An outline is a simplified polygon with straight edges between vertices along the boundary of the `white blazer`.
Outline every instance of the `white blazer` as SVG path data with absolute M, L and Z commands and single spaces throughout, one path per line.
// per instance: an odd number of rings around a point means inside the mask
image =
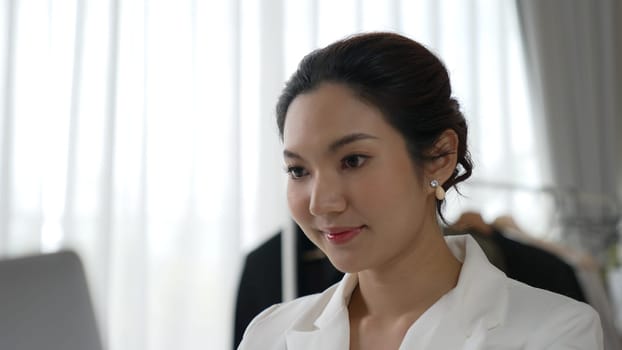
M 476 241 L 471 236 L 452 236 L 445 238 L 453 254 L 463 263 L 456 287 L 427 310 L 408 330 L 399 349 L 480 350 L 519 350 L 560 350 L 564 349 L 603 350 L 602 331 L 598 315 L 590 306 L 558 294 L 535 288 L 509 278 L 490 263 Z M 347 307 L 351 294 L 358 282 L 356 274 L 346 274 L 342 280 L 322 293 L 304 297 L 268 308 L 254 319 L 246 330 L 238 350 L 349 350 L 349 320 Z

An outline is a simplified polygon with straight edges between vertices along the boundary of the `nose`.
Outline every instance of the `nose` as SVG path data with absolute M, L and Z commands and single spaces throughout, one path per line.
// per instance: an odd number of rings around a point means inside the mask
M 342 212 L 346 209 L 346 200 L 343 194 L 343 190 L 342 186 L 338 180 L 327 176 L 322 177 L 318 176 L 313 183 L 310 197 L 309 208 L 309 212 L 314 216 L 325 216 L 330 214 L 334 214 Z

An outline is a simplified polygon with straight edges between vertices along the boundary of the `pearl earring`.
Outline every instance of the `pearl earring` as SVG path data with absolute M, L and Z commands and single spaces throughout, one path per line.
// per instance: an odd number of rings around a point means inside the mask
M 441 201 L 445 199 L 445 191 L 443 188 L 436 179 L 435 179 L 430 182 L 430 186 L 435 189 L 435 196 L 437 199 L 437 200 Z

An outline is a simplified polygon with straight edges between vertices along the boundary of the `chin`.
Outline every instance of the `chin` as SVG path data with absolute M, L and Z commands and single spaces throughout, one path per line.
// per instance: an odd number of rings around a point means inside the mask
M 349 274 L 357 273 L 365 269 L 360 263 L 360 259 L 352 258 L 345 259 L 343 258 L 334 257 L 328 256 L 329 260 L 334 267 L 339 271 L 343 273 L 351 273 Z

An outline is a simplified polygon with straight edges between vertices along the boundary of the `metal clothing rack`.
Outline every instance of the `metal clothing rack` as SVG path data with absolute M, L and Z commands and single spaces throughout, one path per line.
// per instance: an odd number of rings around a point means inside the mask
M 554 218 L 561 231 L 561 239 L 570 245 L 584 249 L 596 257 L 602 256 L 611 245 L 617 243 L 620 238 L 620 226 L 622 214 L 620 201 L 614 195 L 589 192 L 573 187 L 551 186 L 531 186 L 509 183 L 482 181 L 474 180 L 464 184 L 465 187 L 470 186 L 474 188 L 491 189 L 496 189 L 546 195 L 552 198 L 554 205 Z

